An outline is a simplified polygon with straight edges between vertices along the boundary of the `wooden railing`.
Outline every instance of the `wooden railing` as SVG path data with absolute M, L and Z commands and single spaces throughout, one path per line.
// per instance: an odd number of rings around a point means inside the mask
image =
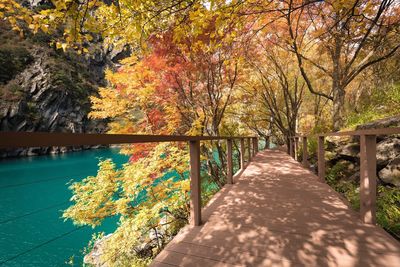
M 307 142 L 308 138 L 312 136 L 318 138 L 317 158 L 318 160 L 318 176 L 321 181 L 325 182 L 325 174 L 326 170 L 325 161 L 325 149 L 324 147 L 325 137 L 332 136 L 358 136 L 360 139 L 360 217 L 363 222 L 369 224 L 376 224 L 376 189 L 377 185 L 376 152 L 376 140 L 378 135 L 385 135 L 400 134 L 400 128 L 384 128 L 380 129 L 373 129 L 353 131 L 336 132 L 314 135 L 297 135 L 289 138 L 290 142 L 289 147 L 289 154 L 297 160 L 299 139 L 302 138 L 302 164 L 307 168 L 309 168 Z
M 108 145 L 159 142 L 189 142 L 190 164 L 190 190 L 191 200 L 190 205 L 191 209 L 190 220 L 191 225 L 197 226 L 201 224 L 201 188 L 200 165 L 200 141 L 215 140 L 226 140 L 227 144 L 227 184 L 234 184 L 234 177 L 239 177 L 233 174 L 233 140 L 237 139 L 240 140 L 240 173 L 246 168 L 245 163 L 245 139 L 247 139 L 248 159 L 248 163 L 258 153 L 258 137 L 250 136 L 241 137 L 225 136 L 180 136 L 158 135 L 140 135 L 118 134 L 80 134 L 64 133 L 22 132 L 0 132 L 0 149 L 4 149 L 28 147 L 72 146 L 95 145 Z

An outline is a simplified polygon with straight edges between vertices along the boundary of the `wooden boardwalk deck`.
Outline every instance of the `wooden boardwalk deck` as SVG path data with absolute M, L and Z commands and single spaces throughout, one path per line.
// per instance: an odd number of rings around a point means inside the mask
M 283 152 L 275 150 L 260 151 L 235 184 L 225 186 L 212 200 L 203 212 L 203 225 L 198 227 L 186 226 L 180 232 L 155 259 L 150 266 L 395 266 L 400 267 L 400 243 L 394 239 L 378 226 L 362 224 L 357 213 L 351 210 L 339 195 L 327 185 L 318 181 L 317 177 Z

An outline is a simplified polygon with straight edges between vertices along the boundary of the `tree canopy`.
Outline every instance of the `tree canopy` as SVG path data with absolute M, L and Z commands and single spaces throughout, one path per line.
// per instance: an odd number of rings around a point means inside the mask
M 358 121 L 364 120 L 359 111 L 374 110 L 372 118 L 395 114 L 400 102 L 400 4 L 393 0 L 267 0 L 217 0 L 213 1 L 197 0 L 52 0 L 46 5 L 33 9 L 16 0 L 0 0 L 0 17 L 23 36 L 31 34 L 43 33 L 51 36 L 50 46 L 57 50 L 70 51 L 87 56 L 94 52 L 93 43 L 101 41 L 105 46 L 129 47 L 130 56 L 122 60 L 118 69 L 106 71 L 108 85 L 99 89 L 99 95 L 92 97 L 92 118 L 108 119 L 111 133 L 198 135 L 235 135 L 255 133 L 263 137 L 273 132 L 277 137 L 275 142 L 284 144 L 295 133 L 314 133 L 351 127 Z M 121 219 L 118 229 L 105 244 L 107 251 L 104 260 L 119 265 L 140 243 L 147 242 L 155 255 L 166 241 L 187 221 L 188 211 L 187 147 L 183 144 L 148 144 L 125 146 L 123 152 L 132 156 L 120 170 L 110 160 L 100 161 L 98 175 L 71 185 L 73 205 L 65 211 L 64 217 L 82 225 L 98 226 L 105 218 L 117 216 Z M 201 146 L 204 164 L 202 170 L 208 178 L 205 191 L 211 193 L 225 183 L 225 144 L 220 142 L 206 142 Z M 376 95 L 383 95 L 378 110 Z M 149 233 L 154 233 L 156 238 L 149 238 Z

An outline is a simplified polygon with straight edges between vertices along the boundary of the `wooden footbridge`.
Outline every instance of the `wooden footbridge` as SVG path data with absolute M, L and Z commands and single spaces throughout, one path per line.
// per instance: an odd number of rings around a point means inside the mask
M 240 177 L 234 180 L 234 184 L 225 186 L 203 210 L 203 224 L 199 226 L 187 226 L 173 239 L 155 259 L 151 266 L 286 266 L 400 266 L 400 244 L 382 229 L 372 224 L 365 224 L 360 220 L 360 216 L 349 207 L 339 194 L 284 152 L 277 150 L 265 150 L 257 154 Z
M 289 155 L 279 150 L 270 150 L 258 151 L 258 142 L 256 137 L 217 137 L 122 135 L 78 134 L 22 133 L 0 132 L 0 148 L 52 146 L 67 146 L 156 142 L 188 142 L 190 151 L 191 205 L 191 224 L 184 227 L 154 260 L 150 266 L 350 266 L 400 266 L 400 243 L 375 224 L 376 180 L 376 135 L 400 134 L 400 128 L 390 128 L 318 135 L 318 176 L 307 169 L 307 136 L 291 137 Z M 325 169 L 324 138 L 329 135 L 343 135 L 358 136 L 360 140 L 360 213 L 353 211 L 345 200 L 324 182 Z M 201 209 L 200 186 L 200 142 L 206 140 L 227 140 L 227 185 L 215 195 L 205 208 Z M 240 140 L 241 171 L 233 176 L 232 145 L 235 138 Z M 295 159 L 298 143 L 301 138 L 303 145 L 303 164 L 298 163 Z M 245 150 L 252 160 L 245 164 Z

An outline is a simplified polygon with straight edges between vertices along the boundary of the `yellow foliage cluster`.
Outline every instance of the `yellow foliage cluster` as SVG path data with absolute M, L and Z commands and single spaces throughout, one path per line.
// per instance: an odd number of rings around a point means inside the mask
M 111 237 L 104 242 L 103 247 L 105 253 L 101 256 L 103 260 L 113 264 L 128 258 L 132 257 L 132 251 L 135 247 L 145 244 L 157 243 L 154 253 L 161 248 L 166 237 L 171 236 L 185 223 L 189 212 L 188 207 L 189 196 L 188 161 L 188 155 L 186 149 L 167 143 L 163 143 L 155 147 L 146 158 L 142 158 L 135 162 L 130 162 L 124 165 L 122 169 L 117 169 L 114 163 L 110 160 L 101 161 L 97 175 L 88 177 L 80 182 L 73 183 L 70 187 L 74 195 L 71 200 L 75 203 L 64 212 L 64 218 L 71 219 L 78 225 L 90 225 L 94 227 L 100 224 L 105 218 L 117 216 L 121 219 L 118 227 Z M 160 240 L 151 235 L 151 231 L 160 231 Z

